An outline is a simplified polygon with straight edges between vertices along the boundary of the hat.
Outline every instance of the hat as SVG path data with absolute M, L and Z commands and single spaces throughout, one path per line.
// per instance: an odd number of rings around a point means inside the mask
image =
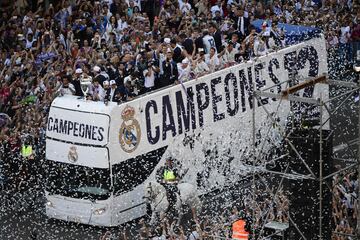
M 189 62 L 190 61 L 186 58 L 182 60 L 182 64 L 188 64 Z
M 110 85 L 112 85 L 116 84 L 116 81 L 114 80 L 110 80 Z
M 75 71 L 76 74 L 80 74 L 84 72 L 83 71 L 81 68 L 77 68 Z
M 94 66 L 93 69 L 93 71 L 97 72 L 101 72 L 99 71 L 101 70 L 99 66 Z
M 108 85 L 109 85 L 109 81 L 106 80 L 103 82 L 103 86 Z
M 169 44 L 170 44 L 170 40 L 171 42 L 170 38 L 164 38 L 164 43 Z

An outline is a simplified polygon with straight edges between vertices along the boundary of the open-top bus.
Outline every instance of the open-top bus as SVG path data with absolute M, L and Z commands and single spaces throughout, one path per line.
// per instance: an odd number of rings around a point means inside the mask
M 260 102 L 253 102 L 252 92 L 254 84 L 257 90 L 268 88 L 267 92 L 278 93 L 287 86 L 282 83 L 294 76 L 295 81 L 309 77 L 314 77 L 327 72 L 327 59 L 324 39 L 319 37 L 278 51 L 251 61 L 234 66 L 185 83 L 156 91 L 121 104 L 87 101 L 73 96 L 64 96 L 56 98 L 52 103 L 47 121 L 46 164 L 47 177 L 46 186 L 46 212 L 48 217 L 100 226 L 115 226 L 143 216 L 146 212 L 146 205 L 144 199 L 144 184 L 154 180 L 156 169 L 164 164 L 165 157 L 171 155 L 177 159 L 180 170 L 187 172 L 183 180 L 197 185 L 200 194 L 223 186 L 240 178 L 245 171 L 242 161 L 251 155 L 252 131 L 252 109 L 255 107 L 257 136 L 266 136 L 266 127 L 272 125 L 262 105 L 279 120 L 279 124 L 284 124 L 290 112 L 290 102 L 263 97 Z M 318 84 L 301 91 L 302 97 L 319 97 L 321 93 L 324 97 L 328 91 L 327 84 Z M 280 135 L 274 134 L 266 141 L 275 145 Z M 256 141 L 262 141 L 261 137 Z

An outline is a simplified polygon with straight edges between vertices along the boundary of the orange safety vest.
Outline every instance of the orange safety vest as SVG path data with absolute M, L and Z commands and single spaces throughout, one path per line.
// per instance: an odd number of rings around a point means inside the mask
M 249 233 L 245 230 L 245 226 L 246 222 L 245 220 L 236 220 L 232 225 L 232 239 L 236 239 L 247 240 L 249 236 Z

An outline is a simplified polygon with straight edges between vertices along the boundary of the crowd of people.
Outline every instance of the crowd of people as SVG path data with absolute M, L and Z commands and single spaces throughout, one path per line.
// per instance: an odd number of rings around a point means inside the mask
M 333 220 L 335 225 L 334 238 L 332 239 L 338 240 L 355 239 L 353 238 L 349 238 L 349 235 L 356 235 L 357 215 L 357 204 L 358 192 L 359 184 L 356 171 L 347 173 L 334 176 L 333 197 L 333 203 L 332 201 L 333 209 Z
M 18 187 L 19 183 L 18 179 L 30 172 L 34 173 L 40 164 L 30 162 L 43 159 L 47 116 L 50 105 L 54 98 L 65 94 L 74 95 L 95 101 L 114 102 L 121 103 L 153 90 L 184 82 L 271 52 L 286 46 L 284 29 L 279 27 L 279 23 L 295 24 L 316 27 L 322 29 L 326 39 L 329 53 L 336 53 L 345 67 L 351 63 L 360 41 L 360 4 L 354 0 L 291 0 L 287 1 L 275 0 L 104 0 L 97 1 L 75 0 L 19 0 L 15 1 L 3 0 L 0 4 L 0 111 L 9 116 L 9 123 L 1 127 L 0 138 L 0 168 L 2 172 L 11 172 L 13 177 L 7 180 Z M 350 176 L 337 190 L 336 196 L 342 200 L 343 204 L 337 206 L 335 216 L 341 215 L 341 209 L 347 206 L 346 216 L 351 216 L 353 212 L 347 199 L 353 188 Z M 24 164 L 21 155 L 25 141 L 31 141 L 35 158 Z M 353 228 L 350 222 L 340 221 L 341 217 L 336 217 L 338 232 L 348 232 Z M 263 19 L 263 24 L 260 33 L 251 23 L 257 19 Z M 90 84 L 85 92 L 82 86 L 84 82 Z

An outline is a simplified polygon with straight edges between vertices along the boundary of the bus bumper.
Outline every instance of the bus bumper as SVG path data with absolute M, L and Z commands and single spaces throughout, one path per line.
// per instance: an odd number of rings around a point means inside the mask
M 52 218 L 66 221 L 96 226 L 113 226 L 112 222 L 111 211 L 111 206 L 108 200 L 100 201 L 94 203 L 88 200 L 81 199 L 77 199 L 56 195 L 47 195 L 46 211 L 46 215 L 50 218 Z

